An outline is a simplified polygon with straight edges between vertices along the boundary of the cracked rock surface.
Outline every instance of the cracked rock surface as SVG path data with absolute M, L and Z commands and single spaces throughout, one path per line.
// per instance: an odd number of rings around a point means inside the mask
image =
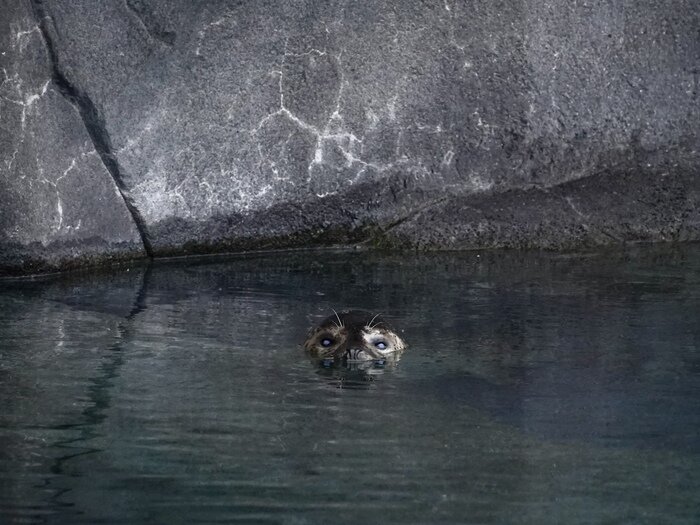
M 699 239 L 700 79 L 700 16 L 693 0 L 569 2 L 565 0 L 502 2 L 364 0 L 273 0 L 250 2 L 163 0 L 43 0 L 4 2 L 0 31 L 2 74 L 0 99 L 0 268 L 21 268 L 24 260 L 50 260 L 56 265 L 85 256 L 160 255 L 362 241 L 397 247 L 417 246 L 433 248 L 528 247 L 562 248 L 633 241 L 692 240 Z
M 96 151 L 76 108 L 62 93 L 54 78 L 45 42 L 31 8 L 27 3 L 4 1 L 0 3 L 0 101 L 0 273 L 27 273 L 53 270 L 96 261 L 143 256 L 143 246 L 137 230 L 120 194 Z

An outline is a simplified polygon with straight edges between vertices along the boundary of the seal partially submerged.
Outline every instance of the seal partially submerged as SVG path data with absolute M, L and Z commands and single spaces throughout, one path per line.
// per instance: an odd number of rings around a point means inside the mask
M 313 357 L 323 360 L 343 363 L 376 361 L 383 362 L 396 362 L 401 352 L 405 349 L 406 345 L 389 324 L 377 314 L 359 310 L 352 310 L 336 313 L 326 318 L 316 327 L 310 331 L 304 344 L 304 348 Z

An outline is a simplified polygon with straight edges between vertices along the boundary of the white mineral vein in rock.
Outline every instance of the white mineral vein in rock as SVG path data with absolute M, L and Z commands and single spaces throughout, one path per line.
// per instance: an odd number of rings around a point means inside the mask
M 43 182 L 53 187 L 56 195 L 56 207 L 57 223 L 53 229 L 56 232 L 60 231 L 63 225 L 64 220 L 63 207 L 60 192 L 58 185 L 76 166 L 76 160 L 73 158 L 67 169 L 63 171 L 62 175 L 58 177 L 55 181 L 52 181 L 43 176 L 43 170 L 39 171 L 42 175 L 42 182 Z
M 223 24 L 227 19 L 227 17 L 221 17 L 215 21 L 205 25 L 198 33 L 198 37 L 197 44 L 195 50 L 195 55 L 200 57 L 201 45 L 203 40 L 206 34 L 211 28 L 223 25 Z M 235 25 L 235 20 L 233 22 Z
M 12 170 L 12 167 L 16 159 L 16 157 L 19 151 L 18 149 L 15 149 L 13 153 L 9 159 L 5 159 L 6 171 L 9 172 Z M 24 178 L 25 176 L 23 173 L 20 177 L 20 178 Z
M 32 92 L 28 94 L 22 91 L 23 81 L 19 74 L 15 72 L 11 77 L 5 68 L 2 68 L 3 76 L 0 86 L 0 98 L 10 103 L 22 107 L 20 116 L 22 136 L 20 140 L 23 140 L 26 126 L 27 111 L 42 97 L 47 93 L 51 80 L 47 79 L 38 92 Z M 15 92 L 15 96 L 1 94 L 11 88 Z M 5 88 L 6 84 L 9 87 Z
M 30 36 L 34 34 L 40 35 L 40 30 L 38 25 L 34 25 L 31 29 L 27 30 L 17 30 L 17 32 L 13 34 L 12 41 L 11 45 L 13 49 L 19 49 L 19 53 L 23 53 L 27 46 L 30 40 Z
M 348 184 L 355 184 L 369 167 L 381 173 L 393 167 L 396 163 L 382 164 L 367 161 L 361 158 L 365 137 L 358 137 L 353 133 L 342 129 L 343 119 L 341 109 L 344 90 L 347 84 L 344 74 L 342 60 L 342 52 L 334 56 L 337 63 L 340 75 L 339 88 L 336 96 L 335 107 L 322 130 L 298 117 L 286 106 L 284 91 L 284 69 L 288 56 L 303 56 L 313 53 L 326 55 L 325 51 L 314 49 L 308 52 L 295 54 L 289 53 L 287 39 L 280 68 L 269 73 L 278 77 L 279 100 L 279 109 L 262 118 L 250 134 L 257 135 L 270 120 L 281 116 L 286 118 L 298 127 L 314 136 L 316 141 L 313 157 L 306 170 L 309 174 L 307 181 L 311 181 L 313 167 L 324 163 L 324 148 L 327 142 L 333 143 L 338 149 L 345 159 L 345 167 L 350 167 L 356 164 L 360 167 L 354 177 L 349 180 Z M 258 149 L 261 160 L 271 166 L 271 170 L 277 177 L 279 173 L 262 151 L 262 147 L 258 141 Z M 396 105 L 398 98 L 398 92 L 393 98 L 389 106 L 389 115 L 392 120 L 396 120 Z M 420 129 L 438 133 L 443 130 L 439 126 L 421 126 Z M 337 127 L 341 129 L 337 131 L 331 131 Z M 374 116 L 377 122 L 379 118 Z
M 58 223 L 55 229 L 58 231 L 60 230 L 63 224 L 63 211 L 62 202 L 60 196 L 57 192 L 57 207 L 58 219 Z
M 454 153 L 453 150 L 448 150 L 443 157 L 441 164 L 443 167 L 448 166 L 450 165 L 454 157 Z
M 568 196 L 564 198 L 564 200 L 567 204 L 578 216 L 582 218 L 587 219 L 589 218 L 586 214 L 582 213 L 575 205 L 571 197 Z
M 73 158 L 67 168 L 54 180 L 47 178 L 41 161 L 37 154 L 37 167 L 40 177 L 39 183 L 50 185 L 55 192 L 56 200 L 56 223 L 52 228 L 55 233 L 63 229 L 64 231 L 73 230 L 78 230 L 82 224 L 80 219 L 76 226 L 64 225 L 64 209 L 59 184 L 68 177 L 71 172 L 77 167 L 77 163 L 89 156 L 98 155 L 94 149 L 90 149 Z M 92 148 L 91 143 L 87 143 L 83 146 L 87 148 Z M 29 183 L 31 187 L 31 181 Z

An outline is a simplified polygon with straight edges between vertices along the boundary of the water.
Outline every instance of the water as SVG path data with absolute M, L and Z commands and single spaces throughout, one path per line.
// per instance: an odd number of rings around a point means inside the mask
M 700 509 L 700 248 L 663 246 L 627 252 L 580 255 L 456 254 L 382 256 L 358 252 L 293 253 L 164 263 L 39 280 L 0 282 L 0 522 L 5 523 L 568 523 L 698 523 Z M 409 346 L 396 369 L 375 375 L 316 368 L 299 348 L 308 327 L 335 308 L 356 307 L 380 311 L 400 327 Z

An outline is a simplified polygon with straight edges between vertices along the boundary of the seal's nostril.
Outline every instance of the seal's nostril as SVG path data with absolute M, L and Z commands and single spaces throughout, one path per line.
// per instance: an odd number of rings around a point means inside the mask
M 355 348 L 351 348 L 347 350 L 346 354 L 346 358 L 353 360 L 358 359 L 362 350 L 363 349 Z
M 405 349 L 405 345 L 399 337 L 379 315 L 359 310 L 335 312 L 310 331 L 304 344 L 304 348 L 311 356 L 323 358 L 332 358 L 344 360 L 367 361 L 391 353 L 396 356 Z

